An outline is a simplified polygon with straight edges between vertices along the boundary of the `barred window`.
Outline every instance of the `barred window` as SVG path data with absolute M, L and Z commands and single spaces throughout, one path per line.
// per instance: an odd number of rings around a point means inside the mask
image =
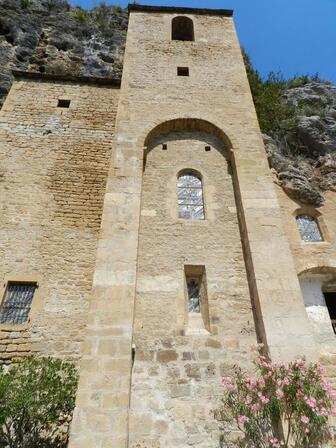
M 189 312 L 198 313 L 200 313 L 200 288 L 199 281 L 196 279 L 188 279 L 187 283 L 188 295 L 188 306 Z
M 300 234 L 302 240 L 306 242 L 318 242 L 322 241 L 322 237 L 317 223 L 315 219 L 311 216 L 307 215 L 300 215 L 296 217 L 296 220 Z
M 5 295 L 0 313 L 0 323 L 17 324 L 22 324 L 28 321 L 28 318 L 33 298 L 37 285 L 36 283 L 29 282 L 9 282 L 6 289 Z
M 195 175 L 190 173 L 182 173 L 178 178 L 178 198 L 179 218 L 186 219 L 195 219 L 202 220 L 205 218 L 204 213 L 203 192 L 201 179 Z

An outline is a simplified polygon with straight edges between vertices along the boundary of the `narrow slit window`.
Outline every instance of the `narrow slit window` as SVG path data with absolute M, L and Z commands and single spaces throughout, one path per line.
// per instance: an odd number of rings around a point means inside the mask
M 191 278 L 187 279 L 188 301 L 188 308 L 189 312 L 196 313 L 200 313 L 200 288 L 199 279 L 197 278 Z
M 59 99 L 58 102 L 57 106 L 60 108 L 68 108 L 70 107 L 70 103 L 71 101 L 67 99 Z
M 8 282 L 3 303 L 0 312 L 0 323 L 17 324 L 22 324 L 27 322 L 37 284 L 30 282 Z
M 304 242 L 319 242 L 323 241 L 321 233 L 318 225 L 316 220 L 312 216 L 306 215 L 300 215 L 296 217 L 296 220 L 301 238 Z
M 182 173 L 178 178 L 178 200 L 179 218 L 185 219 L 196 220 L 204 220 L 205 218 L 203 197 L 203 193 L 202 182 L 200 178 L 195 175 L 191 173 Z
M 207 292 L 207 286 L 205 266 L 199 265 L 185 265 L 184 268 L 185 277 L 186 295 L 187 304 L 186 305 L 187 315 L 186 319 L 188 330 L 197 333 L 204 330 L 210 331 L 209 310 Z

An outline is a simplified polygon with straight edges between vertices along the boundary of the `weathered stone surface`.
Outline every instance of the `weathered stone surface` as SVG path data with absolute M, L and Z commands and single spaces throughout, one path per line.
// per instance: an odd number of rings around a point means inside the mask
M 3 280 L 27 279 L 38 281 L 39 285 L 27 325 L 1 326 L 0 344 L 7 347 L 0 354 L 0 360 L 8 360 L 14 357 L 23 356 L 32 351 L 38 354 L 47 354 L 75 360 L 80 357 L 94 270 L 96 251 L 109 163 L 111 156 L 113 131 L 119 93 L 118 89 L 91 85 L 67 83 L 50 83 L 37 80 L 16 80 L 0 114 L 0 147 L 3 175 L 0 181 L 1 212 L 0 223 L 2 235 L 0 275 Z M 58 98 L 67 98 L 71 101 L 69 109 L 57 108 Z M 98 103 L 92 102 L 93 97 Z
M 31 0 L 25 8 L 20 0 L 0 0 L 0 107 L 12 83 L 12 70 L 29 70 L 47 74 L 89 76 L 121 79 L 123 54 L 125 43 L 128 18 L 127 11 L 119 7 L 99 6 L 87 12 L 70 6 L 66 0 Z
M 277 174 L 277 182 L 291 198 L 305 204 L 320 206 L 324 203 L 324 190 L 336 191 L 336 86 L 328 82 L 310 82 L 303 86 L 289 89 L 284 93 L 284 100 L 296 107 L 296 117 L 294 126 L 282 122 L 282 129 L 274 133 L 273 138 L 264 135 L 264 140 L 270 163 Z

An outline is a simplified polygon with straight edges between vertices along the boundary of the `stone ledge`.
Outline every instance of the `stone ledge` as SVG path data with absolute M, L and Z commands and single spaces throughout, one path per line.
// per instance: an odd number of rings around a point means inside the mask
M 112 78 L 92 77 L 79 76 L 65 75 L 59 75 L 42 73 L 29 71 L 25 71 L 13 70 L 12 73 L 15 78 L 35 79 L 39 80 L 52 81 L 60 82 L 58 81 L 67 82 L 80 83 L 101 85 L 114 86 L 120 88 L 121 80 Z
M 147 12 L 152 13 L 150 12 L 173 13 L 189 14 L 202 15 L 211 15 L 231 17 L 233 16 L 233 10 L 229 9 L 203 9 L 180 7 L 158 6 L 153 6 L 133 4 L 129 4 L 128 9 L 129 13 L 132 12 Z

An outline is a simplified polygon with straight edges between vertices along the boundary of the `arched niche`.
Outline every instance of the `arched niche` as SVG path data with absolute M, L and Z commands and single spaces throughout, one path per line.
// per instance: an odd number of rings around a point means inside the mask
M 212 144 L 217 148 L 213 148 L 222 152 L 223 156 L 229 161 L 231 160 L 232 152 L 232 143 L 225 133 L 215 125 L 208 121 L 196 118 L 180 118 L 166 121 L 159 124 L 149 131 L 144 141 L 144 166 L 145 168 L 147 154 L 156 146 L 160 143 L 166 146 L 170 139 L 170 135 L 175 134 L 173 138 L 176 138 L 176 134 L 180 134 L 182 139 L 183 133 L 187 133 L 197 135 L 203 134 L 203 138 L 208 138 L 210 149 Z

